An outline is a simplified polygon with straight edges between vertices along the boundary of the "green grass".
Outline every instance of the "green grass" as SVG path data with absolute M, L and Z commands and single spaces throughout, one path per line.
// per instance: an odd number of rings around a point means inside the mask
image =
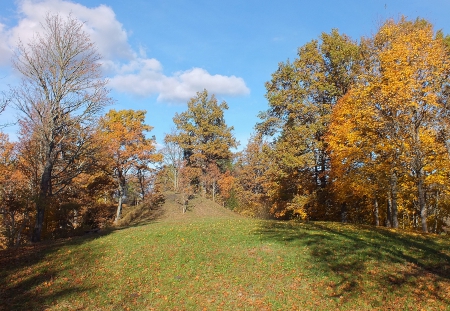
M 242 218 L 216 218 L 189 219 L 172 222 L 160 221 L 101 234 L 19 249 L 0 253 L 0 310 L 377 310 L 450 310 L 450 238 L 331 223 L 301 223 L 265 221 Z

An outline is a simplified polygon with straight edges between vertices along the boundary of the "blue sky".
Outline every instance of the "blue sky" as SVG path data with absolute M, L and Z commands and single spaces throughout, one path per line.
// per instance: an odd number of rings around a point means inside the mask
M 381 23 L 389 18 L 398 19 L 402 14 L 413 20 L 417 17 L 425 18 L 446 34 L 450 33 L 450 0 L 377 1 L 373 0 L 357 1 L 318 0 L 314 1 L 290 0 L 267 1 L 255 0 L 211 0 L 207 1 L 167 0 L 84 0 L 74 1 L 52 0 L 28 0 L 24 1 L 0 0 L 0 90 L 7 90 L 8 86 L 17 83 L 17 77 L 10 67 L 11 54 L 18 37 L 25 41 L 38 29 L 39 22 L 48 11 L 64 14 L 70 13 L 85 22 L 86 30 L 94 41 L 103 57 L 103 71 L 110 81 L 111 95 L 116 102 L 110 109 L 147 109 L 147 123 L 155 128 L 149 135 L 156 135 L 157 141 L 161 144 L 165 133 L 169 133 L 173 127 L 172 119 L 175 113 L 185 111 L 188 99 L 205 88 L 211 93 L 215 93 L 219 101 L 225 100 L 230 107 L 225 116 L 227 124 L 234 127 L 235 137 L 245 146 L 254 126 L 258 122 L 257 113 L 267 109 L 264 83 L 269 80 L 279 63 L 296 57 L 297 48 L 334 28 L 356 40 L 363 36 L 369 37 L 374 34 Z M 0 123 L 13 122 L 17 119 L 16 112 L 10 109 L 0 116 Z M 9 127 L 4 129 L 14 139 L 17 128 Z

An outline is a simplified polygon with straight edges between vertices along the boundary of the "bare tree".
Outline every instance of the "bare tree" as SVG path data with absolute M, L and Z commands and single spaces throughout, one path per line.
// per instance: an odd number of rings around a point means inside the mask
M 83 23 L 70 16 L 64 18 L 58 15 L 48 14 L 42 26 L 44 31 L 36 34 L 32 42 L 27 44 L 19 43 L 13 62 L 14 67 L 23 75 L 21 86 L 12 90 L 12 102 L 22 114 L 20 122 L 32 130 L 32 134 L 39 141 L 39 151 L 42 165 L 40 175 L 39 193 L 36 203 L 36 222 L 32 237 L 33 242 L 40 240 L 43 226 L 45 210 L 50 197 L 54 194 L 56 177 L 61 189 L 86 168 L 87 161 L 80 158 L 88 159 L 88 149 L 92 147 L 90 143 L 90 130 L 103 107 L 111 102 L 106 87 L 107 81 L 102 78 L 99 61 L 100 56 L 87 33 L 83 31 Z
M 164 157 L 164 165 L 169 169 L 170 175 L 171 180 L 172 178 L 174 192 L 179 190 L 179 179 L 180 171 L 183 165 L 183 149 L 175 142 L 169 140 L 166 135 L 164 148 L 161 151 Z M 170 136 L 176 136 L 177 134 L 176 130 L 172 130 Z
M 2 114 L 6 109 L 11 100 L 9 95 L 6 95 L 6 94 L 2 92 L 0 100 L 0 114 Z M 8 126 L 13 125 L 12 123 L 3 123 L 5 124 L 0 124 L 0 130 Z

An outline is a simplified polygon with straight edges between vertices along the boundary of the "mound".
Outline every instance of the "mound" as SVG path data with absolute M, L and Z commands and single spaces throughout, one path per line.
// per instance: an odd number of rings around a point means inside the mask
M 125 227 L 131 225 L 141 224 L 156 221 L 180 221 L 203 218 L 228 218 L 243 217 L 236 213 L 219 205 L 206 198 L 198 197 L 189 200 L 186 212 L 183 213 L 182 196 L 179 194 L 172 192 L 166 192 L 164 195 L 165 200 L 162 205 L 154 208 L 150 208 L 147 206 L 128 206 L 124 207 L 122 219 L 121 219 L 118 226 Z
M 165 203 L 161 206 L 162 212 L 161 220 L 172 221 L 176 221 L 197 218 L 226 218 L 241 217 L 240 215 L 206 198 L 196 197 L 188 201 L 187 211 L 183 213 L 182 199 L 181 195 L 173 192 L 167 192 L 165 195 Z

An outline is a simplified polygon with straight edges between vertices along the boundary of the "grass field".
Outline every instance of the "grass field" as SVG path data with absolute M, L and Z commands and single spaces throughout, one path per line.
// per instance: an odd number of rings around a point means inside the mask
M 443 237 L 333 223 L 298 223 L 256 220 L 235 216 L 228 212 L 205 213 L 206 201 L 193 206 L 190 212 L 173 217 L 164 217 L 146 223 L 93 235 L 37 245 L 0 253 L 0 310 L 410 310 L 450 310 L 450 240 L 448 236 Z M 221 211 L 219 206 L 208 206 L 209 210 Z M 195 214 L 196 209 L 202 211 L 200 216 Z

